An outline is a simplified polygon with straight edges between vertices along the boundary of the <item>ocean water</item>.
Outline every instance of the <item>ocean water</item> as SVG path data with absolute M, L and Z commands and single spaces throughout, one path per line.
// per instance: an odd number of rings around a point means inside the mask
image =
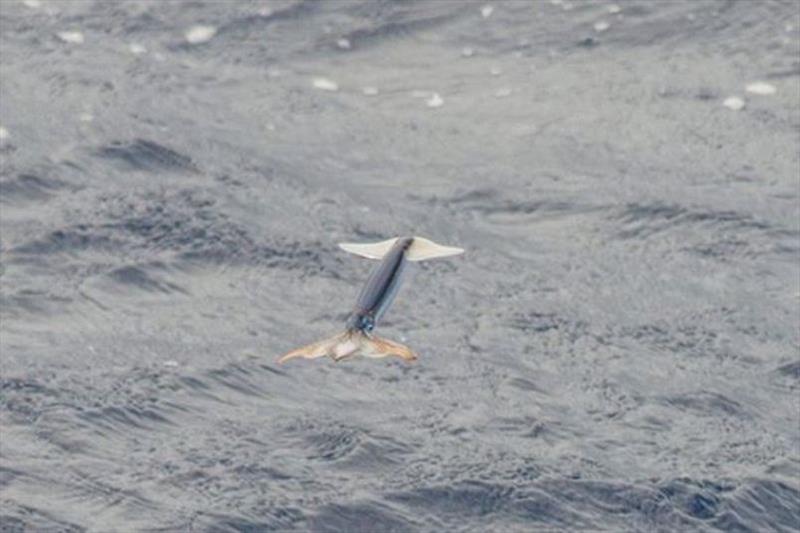
M 800 9 L 794 1 L 345 1 L 205 2 L 1 0 L 0 16 L 0 531 L 398 532 L 403 531 L 798 531 L 800 525 Z M 339 331 L 372 264 L 338 250 L 335 243 L 415 234 L 467 249 L 461 257 L 418 264 L 376 333 L 412 346 L 420 360 L 297 361 L 275 365 L 281 353 Z

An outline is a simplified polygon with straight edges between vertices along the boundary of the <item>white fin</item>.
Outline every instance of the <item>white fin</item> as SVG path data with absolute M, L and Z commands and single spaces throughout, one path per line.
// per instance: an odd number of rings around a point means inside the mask
M 397 240 L 397 238 L 394 238 L 376 243 L 339 243 L 340 248 L 350 253 L 372 259 L 382 259 L 385 254 L 389 251 Z
M 465 251 L 461 248 L 455 247 L 451 247 L 440 245 L 432 241 L 421 237 L 415 236 L 411 245 L 406 252 L 406 259 L 410 261 L 419 261 L 462 254 Z

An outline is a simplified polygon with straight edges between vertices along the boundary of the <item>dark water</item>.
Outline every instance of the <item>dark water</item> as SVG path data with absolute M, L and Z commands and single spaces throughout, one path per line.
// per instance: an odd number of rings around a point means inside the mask
M 800 9 L 796 2 L 691 1 L 547 2 L 466 3 L 445 1 L 126 2 L 1 0 L 0 7 L 0 276 L 2 303 L 0 310 L 0 531 L 16 531 L 797 531 L 800 521 Z M 299 361 L 278 368 L 277 355 L 339 330 L 371 264 L 336 249 L 338 241 L 369 241 L 415 233 L 468 250 L 462 257 L 420 264 L 378 332 L 420 352 L 420 361 Z M 756 81 L 774 87 L 774 95 L 745 90 Z M 212 25 L 217 33 L 195 31 L 189 44 L 184 35 L 195 25 Z M 338 91 L 314 88 L 315 77 L 337 83 Z M 735 95 L 746 105 L 736 112 L 722 103 Z

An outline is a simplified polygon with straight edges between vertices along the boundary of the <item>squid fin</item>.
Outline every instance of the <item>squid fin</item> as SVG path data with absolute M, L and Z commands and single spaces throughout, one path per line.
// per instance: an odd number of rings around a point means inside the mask
M 406 258 L 410 261 L 419 261 L 436 258 L 452 256 L 460 254 L 464 252 L 463 248 L 444 246 L 436 243 L 426 238 L 415 236 L 411 244 L 406 252 Z M 340 248 L 350 253 L 372 259 L 382 259 L 384 255 L 390 251 L 398 238 L 393 238 L 387 240 L 375 243 L 339 243 Z
M 464 253 L 464 249 L 456 247 L 452 247 L 440 245 L 426 238 L 415 236 L 410 247 L 406 252 L 406 258 L 410 261 L 419 261 L 436 258 L 458 255 Z
M 372 259 L 381 259 L 392 247 L 397 240 L 397 238 L 394 238 L 375 243 L 339 243 L 340 248 L 350 253 Z

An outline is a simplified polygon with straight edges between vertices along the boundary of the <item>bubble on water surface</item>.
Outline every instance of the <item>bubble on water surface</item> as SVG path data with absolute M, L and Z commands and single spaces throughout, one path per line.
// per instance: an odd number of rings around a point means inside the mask
M 363 94 L 367 96 L 374 96 L 379 94 L 379 91 L 377 87 L 369 86 L 367 86 L 362 89 Z
M 486 5 L 481 8 L 481 14 L 483 18 L 489 18 L 492 14 L 494 10 L 494 7 L 490 5 Z
M 341 38 L 337 40 L 337 47 L 341 49 L 349 49 L 351 48 L 351 44 L 349 40 L 345 38 Z

